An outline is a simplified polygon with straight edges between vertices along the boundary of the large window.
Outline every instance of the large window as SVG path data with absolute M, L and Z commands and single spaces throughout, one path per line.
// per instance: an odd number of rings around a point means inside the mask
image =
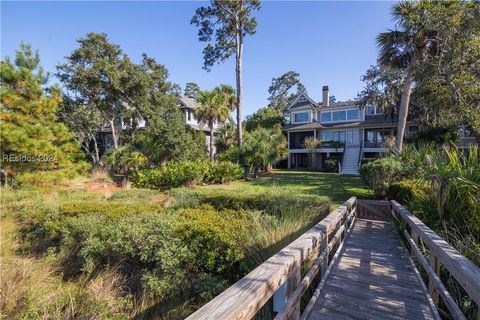
M 345 131 L 340 131 L 332 132 L 324 131 L 326 132 L 321 132 L 321 140 L 324 141 L 334 141 L 345 142 L 345 136 L 346 138 Z
M 332 117 L 333 121 L 342 121 L 346 120 L 346 113 L 343 109 L 342 111 L 336 111 L 332 112 Z
M 360 113 L 359 111 L 356 107 L 355 109 L 351 109 L 335 111 L 322 112 L 321 115 L 321 122 L 338 122 L 345 121 L 358 120 L 360 117 Z
M 357 109 L 349 109 L 351 110 L 347 110 L 347 120 L 358 120 L 359 118 L 359 110 Z
M 309 120 L 309 112 L 303 112 L 301 113 L 295 113 L 294 116 L 294 122 L 298 123 L 299 122 L 308 122 Z
M 322 112 L 321 115 L 321 122 L 328 122 L 332 121 L 332 113 L 330 112 Z

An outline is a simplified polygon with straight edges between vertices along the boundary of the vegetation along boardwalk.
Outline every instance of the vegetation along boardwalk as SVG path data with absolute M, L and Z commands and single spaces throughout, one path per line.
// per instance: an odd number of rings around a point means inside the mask
M 193 314 L 187 319 L 252 319 L 258 311 L 273 308 L 275 320 L 288 319 L 336 319 L 440 319 L 440 313 L 452 319 L 480 319 L 480 269 L 457 251 L 395 201 L 358 200 L 352 197 L 323 220 Z M 456 290 L 465 291 L 464 303 L 459 307 L 449 291 L 452 287 Z M 306 306 L 301 305 L 302 296 L 310 299 Z M 313 295 L 308 293 L 309 287 L 317 285 Z M 449 279 L 447 287 L 441 280 Z

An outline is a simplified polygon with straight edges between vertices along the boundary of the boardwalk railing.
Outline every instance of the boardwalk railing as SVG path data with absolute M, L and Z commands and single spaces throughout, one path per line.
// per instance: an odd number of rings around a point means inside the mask
M 187 318 L 191 320 L 208 319 L 250 319 L 275 295 L 275 301 L 281 301 L 275 320 L 292 319 L 300 319 L 300 299 L 316 278 L 320 275 L 320 289 L 328 274 L 329 266 L 338 254 L 356 219 L 393 219 L 400 221 L 399 225 L 408 226 L 404 233 L 412 253 L 416 256 L 429 277 L 430 294 L 434 302 L 438 304 L 439 296 L 455 319 L 466 319 L 438 276 L 441 265 L 448 270 L 474 302 L 480 307 L 480 269 L 447 243 L 395 201 L 358 200 L 353 196 L 321 221 L 279 252 L 259 266 Z M 418 247 L 420 242 L 427 247 L 430 253 L 429 261 Z M 301 270 L 307 263 L 310 266 L 302 280 Z M 308 314 L 310 303 L 302 316 L 303 320 Z M 480 311 L 476 319 L 480 320 Z
M 442 265 L 464 290 L 467 294 L 477 305 L 477 320 L 480 320 L 480 269 L 468 259 L 450 245 L 402 206 L 395 201 L 391 201 L 392 205 L 392 215 L 397 221 L 404 222 L 405 228 L 403 232 L 409 246 L 411 254 L 416 257 L 428 276 L 428 283 L 430 296 L 437 307 L 440 297 L 454 319 L 465 319 L 464 315 L 440 278 L 440 272 Z M 428 257 L 426 257 L 420 247 L 428 249 Z
M 324 273 L 328 266 L 330 256 L 340 245 L 353 221 L 355 212 L 356 198 L 352 197 L 341 206 L 332 212 L 324 219 L 306 232 L 292 243 L 273 256 L 187 318 L 188 320 L 207 319 L 251 319 L 286 281 L 287 285 L 286 298 L 282 311 L 277 315 L 276 319 L 298 319 L 300 315 L 300 298 L 310 285 L 318 272 Z M 313 264 L 302 280 L 300 276 L 301 265 L 308 260 L 315 260 Z

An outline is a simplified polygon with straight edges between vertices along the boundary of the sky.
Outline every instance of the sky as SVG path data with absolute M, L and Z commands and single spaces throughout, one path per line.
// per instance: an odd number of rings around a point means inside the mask
M 183 88 L 187 82 L 196 82 L 204 90 L 209 90 L 218 85 L 224 83 L 235 86 L 234 56 L 224 63 L 213 66 L 210 72 L 204 71 L 202 51 L 205 44 L 198 41 L 196 28 L 190 22 L 196 8 L 209 3 L 198 1 L 134 1 L 75 2 L 69 1 L 34 2 L 1 0 L 1 57 L 12 56 L 22 40 L 39 50 L 42 64 L 47 71 L 54 72 L 57 65 L 78 46 L 76 40 L 85 36 L 89 32 L 103 32 L 107 34 L 111 42 L 118 44 L 133 61 L 140 62 L 142 53 L 146 53 L 168 68 L 170 80 Z M 377 56 L 375 38 L 378 33 L 393 27 L 390 14 L 391 2 L 381 1 L 364 2 L 360 1 L 347 2 L 307 1 L 263 1 L 260 11 L 255 13 L 258 24 L 256 34 L 245 38 L 244 61 L 244 115 L 251 114 L 268 103 L 268 89 L 273 78 L 291 70 L 298 72 L 311 98 L 317 101 L 321 100 L 323 86 L 328 84 L 331 94 L 339 100 L 353 99 L 362 89 L 363 84 L 360 79 L 369 66 L 375 64 Z

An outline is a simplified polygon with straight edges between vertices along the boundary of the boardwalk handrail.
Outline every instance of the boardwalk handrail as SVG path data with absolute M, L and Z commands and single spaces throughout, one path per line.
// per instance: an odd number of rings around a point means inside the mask
M 288 281 L 287 300 L 282 311 L 277 315 L 276 319 L 291 316 L 298 319 L 300 311 L 299 303 L 300 298 L 312 282 L 319 270 L 322 275 L 328 266 L 328 257 L 339 245 L 343 240 L 355 214 L 356 197 L 352 197 L 325 218 L 294 241 L 252 271 L 187 318 L 188 320 L 211 319 L 251 319 L 285 282 Z M 300 279 L 300 270 L 303 263 L 315 259 L 303 280 Z
M 480 319 L 480 269 L 472 262 L 460 253 L 401 205 L 395 201 L 391 201 L 392 205 L 392 216 L 398 220 L 406 222 L 410 229 L 410 233 L 404 230 L 404 234 L 411 248 L 411 252 L 415 255 L 429 277 L 429 286 L 430 294 L 435 304 L 438 304 L 438 298 L 441 297 L 445 305 L 455 319 L 465 319 L 465 317 L 439 277 L 440 271 L 440 266 L 444 267 L 465 291 L 468 295 L 477 305 L 477 319 Z M 428 248 L 429 252 L 428 261 L 418 246 L 420 241 Z

